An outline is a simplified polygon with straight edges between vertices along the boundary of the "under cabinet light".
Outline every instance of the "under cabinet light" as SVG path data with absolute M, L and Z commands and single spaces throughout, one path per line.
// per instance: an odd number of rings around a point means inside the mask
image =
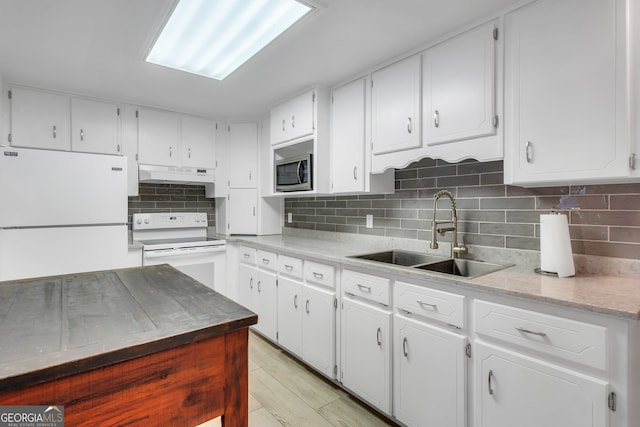
M 147 56 L 146 61 L 171 68 L 220 80 L 225 78 L 311 10 L 312 8 L 295 0 L 180 0 L 176 6 Z

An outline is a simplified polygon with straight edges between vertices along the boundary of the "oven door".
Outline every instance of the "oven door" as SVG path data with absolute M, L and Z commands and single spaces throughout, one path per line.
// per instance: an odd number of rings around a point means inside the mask
M 226 272 L 225 268 L 226 260 L 226 249 L 224 245 L 217 246 L 209 246 L 171 249 L 147 250 L 143 250 L 143 265 L 148 266 L 153 265 L 168 264 L 212 289 L 226 295 Z

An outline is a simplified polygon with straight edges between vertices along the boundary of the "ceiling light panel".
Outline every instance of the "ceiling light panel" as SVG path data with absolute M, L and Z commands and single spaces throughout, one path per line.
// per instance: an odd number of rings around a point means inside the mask
M 180 0 L 171 15 L 148 55 L 145 61 L 179 70 L 220 80 L 226 77 L 310 11 L 311 7 L 294 0 Z

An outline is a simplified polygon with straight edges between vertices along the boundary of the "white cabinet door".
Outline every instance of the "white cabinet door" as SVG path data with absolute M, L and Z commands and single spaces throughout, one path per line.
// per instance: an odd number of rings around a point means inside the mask
M 607 401 L 609 386 L 607 382 L 532 358 L 524 356 L 481 343 L 476 343 L 474 356 L 476 377 L 475 426 L 480 427 L 584 427 L 609 427 L 609 411 Z
M 304 284 L 303 291 L 304 311 L 302 320 L 304 336 L 303 334 L 302 352 L 303 360 L 327 376 L 335 379 L 334 367 L 335 363 L 335 292 L 318 288 Z
M 233 188 L 228 190 L 227 203 L 228 201 L 228 225 L 227 230 L 228 234 L 257 234 L 257 209 L 258 195 L 256 189 L 235 189 Z
M 152 165 L 175 166 L 179 166 L 179 133 L 180 115 L 174 112 L 144 108 L 139 108 L 139 136 L 138 140 L 139 148 L 139 163 Z
M 211 169 L 215 169 L 215 152 L 216 124 L 214 121 L 193 116 L 183 115 L 181 118 L 181 154 L 182 166 L 200 168 Z
M 314 117 L 315 91 L 309 91 L 277 106 L 271 110 L 270 127 L 270 137 L 272 145 L 302 137 L 307 135 L 311 135 L 314 131 Z
M 18 147 L 38 148 L 58 150 L 70 150 L 69 129 L 69 101 L 68 96 L 19 88 L 11 88 L 11 145 Z
M 505 97 L 506 101 L 505 178 L 506 183 L 529 185 L 544 185 L 612 179 L 629 176 L 629 152 L 625 122 L 626 113 L 625 52 L 625 2 L 621 0 L 606 1 L 596 0 L 541 0 L 527 5 L 505 16 Z
M 276 274 L 259 269 L 254 290 L 254 294 L 255 310 L 258 315 L 258 322 L 255 326 L 256 330 L 273 341 L 277 341 L 277 286 L 276 282 L 277 278 Z
M 238 302 L 250 310 L 255 312 L 254 289 L 257 283 L 257 270 L 255 267 L 240 263 L 238 267 L 237 284 L 237 288 Z
M 343 385 L 380 410 L 387 414 L 391 414 L 391 391 L 390 382 L 391 360 L 391 346 L 390 336 L 391 313 L 371 305 L 343 297 L 342 306 L 341 329 L 341 378 Z
M 230 188 L 257 188 L 257 154 L 258 148 L 257 143 L 258 139 L 257 127 L 257 123 L 235 123 L 228 126 L 229 137 L 228 146 L 228 176 Z
M 302 283 L 292 279 L 280 276 L 278 279 L 278 287 L 277 291 L 278 297 L 278 344 L 295 354 L 302 357 L 302 333 L 303 329 L 302 316 L 304 306 L 302 292 Z
M 138 169 L 138 107 L 127 104 L 123 104 L 121 114 L 121 141 L 123 152 L 127 159 L 127 192 L 129 197 L 138 196 L 139 192 Z
M 401 316 L 394 316 L 394 414 L 403 423 L 410 427 L 435 426 L 462 427 L 466 426 L 466 358 L 465 353 L 466 337 Z
M 360 79 L 334 90 L 332 94 L 331 129 L 331 153 L 332 193 L 365 191 L 365 149 L 366 137 L 365 133 L 366 113 L 365 97 L 366 93 L 366 79 Z
M 108 154 L 122 154 L 121 145 L 119 141 L 118 127 L 120 110 L 118 105 L 111 103 L 85 99 L 71 98 L 71 147 L 73 151 Z
M 372 153 L 375 155 L 420 147 L 421 143 L 421 55 L 415 55 L 372 73 L 371 107 L 372 121 Z
M 424 54 L 423 81 L 424 107 L 423 123 L 426 143 L 429 145 L 493 134 L 495 129 L 493 124 L 494 112 L 495 75 L 494 70 L 495 55 L 494 24 L 489 23 L 464 33 L 427 50 Z

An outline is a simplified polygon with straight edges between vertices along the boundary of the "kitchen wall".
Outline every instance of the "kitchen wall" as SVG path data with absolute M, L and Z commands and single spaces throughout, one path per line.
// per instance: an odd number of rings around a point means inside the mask
M 546 188 L 522 188 L 503 184 L 503 161 L 480 163 L 473 160 L 452 164 L 439 160 L 423 159 L 395 172 L 395 194 L 373 195 L 287 198 L 285 202 L 285 219 L 290 211 L 293 215 L 293 222 L 284 226 L 294 228 L 388 236 L 431 241 L 431 225 L 434 193 L 442 189 L 450 189 L 456 198 L 459 218 L 460 238 L 465 244 L 499 248 L 539 250 L 539 215 L 553 209 L 562 211 L 569 216 L 571 238 L 574 253 L 636 259 L 640 259 L 640 184 L 558 186 Z M 450 219 L 449 201 L 442 198 L 438 203 L 437 219 Z M 366 214 L 373 214 L 374 228 L 365 228 Z M 438 240 L 451 241 L 448 234 Z
M 139 186 L 139 195 L 128 199 L 128 222 L 131 224 L 132 213 L 165 212 L 206 212 L 208 217 L 209 227 L 215 227 L 215 199 L 211 198 L 205 198 L 205 190 L 204 186 L 169 184 L 153 184 L 141 183 Z

